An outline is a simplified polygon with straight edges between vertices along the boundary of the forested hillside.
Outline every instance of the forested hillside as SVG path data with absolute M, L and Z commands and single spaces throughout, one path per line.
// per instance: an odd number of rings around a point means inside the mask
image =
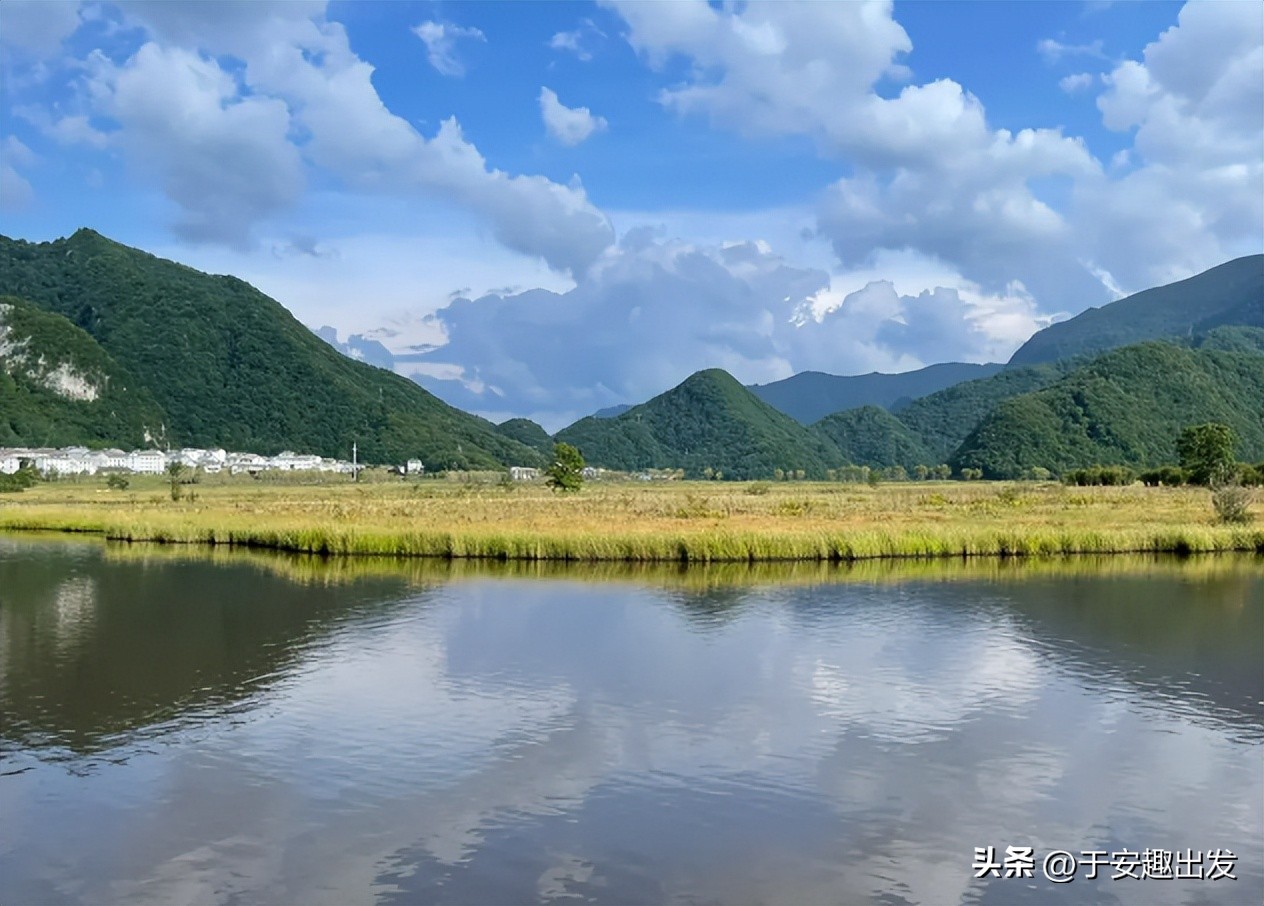
M 1002 401 L 1049 385 L 1073 367 L 1071 363 L 1057 363 L 1017 368 L 1008 368 L 991 377 L 959 384 L 913 402 L 896 413 L 895 417 L 924 445 L 932 462 L 946 462 L 977 424 Z
M 949 462 L 956 468 L 978 468 L 989 478 L 1015 478 L 1031 467 L 1044 467 L 1056 472 L 1098 464 L 1117 464 L 1141 467 L 1177 462 L 1176 441 L 1183 427 L 1216 421 L 1233 427 L 1241 442 L 1237 456 L 1250 461 L 1264 460 L 1264 357 L 1256 352 L 1187 347 L 1165 342 L 1151 342 L 1109 352 L 1076 369 L 1044 389 L 1005 400 L 979 423 Z
M 1146 290 L 1098 308 L 1088 309 L 1072 319 L 1052 325 L 1036 333 L 1011 357 L 1010 363 L 1021 365 L 1053 361 L 1093 354 L 1152 339 L 1193 337 L 1225 324 L 1264 328 L 1264 255 L 1254 255 L 1233 260 L 1182 281 Z
M 542 455 L 551 458 L 554 442 L 550 435 L 537 423 L 525 418 L 514 418 L 501 423 L 496 426 L 497 432 L 508 438 L 512 439 L 539 451 Z
M 875 406 L 866 406 L 837 413 L 820 420 L 813 426 L 837 446 L 844 461 L 849 464 L 880 468 L 898 465 L 910 470 L 918 465 L 935 466 L 947 457 L 935 458 L 921 440 L 895 416 L 883 409 Z
M 331 348 L 273 300 L 237 278 L 209 275 L 119 244 L 87 229 L 50 243 L 30 243 L 0 237 L 0 293 L 14 294 L 70 320 L 90 336 L 149 392 L 163 411 L 172 444 L 225 447 L 266 453 L 289 449 L 347 458 L 355 441 L 365 462 L 393 462 L 416 456 L 430 469 L 492 467 L 507 463 L 534 464 L 542 459 L 536 451 L 498 433 L 491 423 L 454 409 L 403 377 L 348 359 Z
M 64 446 L 81 444 L 139 446 L 149 437 L 161 438 L 166 417 L 150 394 L 107 354 L 93 338 L 64 317 L 40 309 L 14 296 L 0 297 L 0 446 Z
M 828 440 L 760 400 L 723 370 L 713 369 L 696 373 L 675 388 L 614 418 L 587 417 L 558 433 L 557 439 L 577 446 L 590 464 L 614 469 L 683 468 L 691 478 L 719 472 L 724 478 L 747 479 L 772 477 L 778 469 L 793 473 L 802 471 L 807 478 L 824 478 L 827 470 L 842 464 L 841 456 Z

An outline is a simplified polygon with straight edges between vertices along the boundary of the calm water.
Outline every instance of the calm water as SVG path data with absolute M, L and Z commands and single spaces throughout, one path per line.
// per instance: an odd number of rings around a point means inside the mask
M 340 562 L 0 539 L 0 903 L 661 903 L 1262 903 L 1264 895 L 1264 564 L 1252 558 L 1175 563 L 1111 560 L 1060 567 L 959 566 L 621 571 Z M 1108 880 L 1051 884 L 1039 869 L 1047 851 L 1139 850 L 1232 849 L 1237 880 Z M 974 847 L 1032 846 L 1035 877 L 974 880 Z

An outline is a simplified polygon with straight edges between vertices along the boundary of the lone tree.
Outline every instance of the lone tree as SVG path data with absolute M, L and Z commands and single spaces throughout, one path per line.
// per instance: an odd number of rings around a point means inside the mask
M 580 451 L 572 445 L 563 442 L 559 442 L 554 445 L 553 461 L 546 471 L 548 485 L 558 491 L 578 491 L 582 485 L 583 480 L 582 473 L 585 463 Z
M 1233 475 L 1236 465 L 1235 453 L 1237 439 L 1231 427 L 1220 423 L 1206 423 L 1185 428 L 1176 442 L 1180 464 L 1188 473 L 1190 483 L 1204 485 L 1228 481 Z
M 168 476 L 170 484 L 170 494 L 172 501 L 179 501 L 182 495 L 180 485 L 185 472 L 185 468 L 183 464 L 177 460 L 173 460 L 167 465 L 166 472 Z

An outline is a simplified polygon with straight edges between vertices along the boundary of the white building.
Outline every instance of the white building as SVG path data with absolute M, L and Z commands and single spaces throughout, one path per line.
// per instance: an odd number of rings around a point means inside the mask
M 166 454 L 158 450 L 133 450 L 128 456 L 128 469 L 133 472 L 144 474 L 160 474 L 165 471 L 167 464 Z

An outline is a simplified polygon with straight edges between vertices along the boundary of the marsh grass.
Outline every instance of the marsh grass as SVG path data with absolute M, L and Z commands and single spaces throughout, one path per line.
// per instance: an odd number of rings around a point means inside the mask
M 86 532 L 121 541 L 227 545 L 304 553 L 496 559 L 661 562 L 851 561 L 878 558 L 1003 557 L 1130 552 L 1264 551 L 1264 528 L 1215 524 L 1205 491 L 1194 488 L 1103 487 L 1070 489 L 1056 484 L 968 482 L 890 483 L 874 488 L 863 485 L 783 482 L 762 485 L 678 482 L 588 485 L 581 493 L 559 496 L 536 484 L 516 485 L 511 494 L 495 483 L 469 484 L 442 481 L 304 485 L 239 480 L 201 483 L 196 501 L 164 499 L 162 481 L 138 477 L 127 491 L 107 490 L 104 481 L 43 484 L 0 501 L 0 529 Z
M 656 586 L 693 592 L 766 586 L 809 586 L 846 583 L 1001 581 L 1085 576 L 1146 577 L 1178 577 L 1183 581 L 1217 581 L 1240 575 L 1259 573 L 1260 557 L 1207 555 L 1184 557 L 1121 554 L 1015 558 L 874 559 L 832 563 L 824 561 L 674 563 L 597 561 L 568 563 L 542 560 L 490 560 L 386 557 L 382 556 L 335 557 L 207 545 L 171 545 L 101 541 L 106 561 L 158 565 L 174 562 L 202 562 L 226 566 L 250 566 L 301 584 L 338 585 L 365 579 L 396 580 L 420 587 L 462 580 L 479 581 L 534 579 L 554 581 L 611 582 Z M 45 535 L 27 539 L 48 541 Z

